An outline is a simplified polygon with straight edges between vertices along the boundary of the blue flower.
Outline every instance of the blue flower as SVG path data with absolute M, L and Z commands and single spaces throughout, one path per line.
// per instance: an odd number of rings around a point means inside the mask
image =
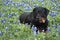
M 8 14 L 8 18 L 11 18 L 13 15 L 12 14 Z
M 21 7 L 19 6 L 23 5 L 18 2 L 16 2 L 15 5 L 17 7 Z
M 55 17 L 53 16 L 57 16 L 58 12 L 52 12 L 51 11 L 50 16 Z
M 38 30 L 37 29 L 33 24 L 32 29 L 34 31 Z
M 13 0 L 8 0 L 11 1 Z
M 34 4 L 34 7 L 37 7 L 38 5 L 39 4 Z
M 5 0 L 2 0 L 2 2 L 5 2 Z
M 9 4 L 9 0 L 6 0 L 5 5 L 8 5 Z
M 19 13 L 17 12 L 13 14 L 15 15 L 13 16 L 15 16 Z
M 31 0 L 33 2 L 36 0 Z
M 23 8 L 26 10 L 31 10 L 32 9 L 29 5 L 28 7 Z
M 6 19 L 1 20 L 2 23 L 4 24 L 6 21 Z
M 5 30 L 8 31 L 8 27 L 5 27 Z
M 34 35 L 35 37 L 37 33 L 36 31 L 37 29 L 38 28 L 33 25 L 32 28 Z
M 59 28 L 60 28 L 60 25 L 56 26 Z
M 36 31 L 34 31 L 34 36 L 36 36 Z
M 27 5 L 28 4 L 24 4 L 23 7 L 26 7 Z
M 44 0 L 38 0 L 38 2 L 44 2 Z
M 1 30 L 0 32 L 0 36 L 3 36 L 3 32 Z
M 15 4 L 16 3 L 12 2 L 11 5 L 14 6 Z
M 49 26 L 47 29 L 48 33 L 49 32 L 51 31 Z
M 53 24 L 52 26 L 53 28 L 57 28 L 57 25 Z
M 57 0 L 50 0 L 53 2 L 57 2 Z
M 0 17 L 3 17 L 4 15 L 4 14 L 0 12 Z
M 60 8 L 56 7 L 52 7 L 51 11 L 52 10 L 58 10 Z

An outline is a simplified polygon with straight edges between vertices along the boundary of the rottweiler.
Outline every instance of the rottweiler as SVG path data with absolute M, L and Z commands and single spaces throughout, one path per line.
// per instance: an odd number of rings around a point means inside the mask
M 45 33 L 47 31 L 48 21 L 47 17 L 49 13 L 49 10 L 47 8 L 41 7 L 35 7 L 32 12 L 25 12 L 19 16 L 20 23 L 24 23 L 23 24 L 27 23 L 32 26 L 30 27 L 34 26 L 33 25 L 38 28 L 37 29 L 36 33 L 39 29 L 40 32 L 44 31 Z

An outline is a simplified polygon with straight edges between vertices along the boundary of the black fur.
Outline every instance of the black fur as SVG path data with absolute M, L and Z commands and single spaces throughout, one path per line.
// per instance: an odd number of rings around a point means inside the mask
M 39 31 L 43 31 L 41 30 L 47 31 L 48 22 L 47 18 L 49 11 L 49 10 L 43 7 L 37 7 L 35 8 L 34 8 L 32 12 L 25 12 L 19 16 L 20 23 L 25 23 L 23 24 L 27 23 L 31 25 L 32 28 L 32 25 L 35 25 Z M 40 19 L 43 17 L 45 19 L 45 23 L 40 23 L 39 20 Z

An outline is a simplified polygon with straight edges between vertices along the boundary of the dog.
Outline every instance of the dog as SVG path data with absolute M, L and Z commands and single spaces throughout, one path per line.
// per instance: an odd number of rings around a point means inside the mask
M 39 29 L 39 32 L 43 32 L 42 31 L 46 32 L 48 27 L 47 28 L 48 24 L 48 20 L 47 17 L 49 13 L 49 10 L 47 8 L 41 7 L 35 7 L 32 12 L 25 12 L 19 16 L 20 23 L 24 23 L 22 24 L 28 23 L 28 25 L 31 25 L 31 29 L 33 25 L 37 28 L 36 33 Z

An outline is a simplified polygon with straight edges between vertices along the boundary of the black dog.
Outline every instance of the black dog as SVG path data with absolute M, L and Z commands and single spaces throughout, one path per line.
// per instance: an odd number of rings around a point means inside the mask
M 20 23 L 25 23 L 23 24 L 27 23 L 31 25 L 31 28 L 33 24 L 34 25 L 37 27 L 37 32 L 39 30 L 41 33 L 43 29 L 45 33 L 47 30 L 48 22 L 47 18 L 49 11 L 49 10 L 43 7 L 37 7 L 35 8 L 34 8 L 32 12 L 25 12 L 19 16 Z

